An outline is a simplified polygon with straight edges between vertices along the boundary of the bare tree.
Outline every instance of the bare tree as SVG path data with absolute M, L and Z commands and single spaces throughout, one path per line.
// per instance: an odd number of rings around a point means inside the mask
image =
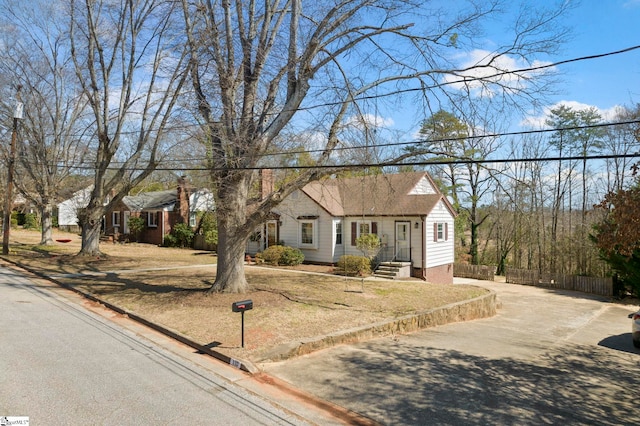
M 4 18 L 2 28 L 11 30 L 3 34 L 1 70 L 3 74 L 22 87 L 22 98 L 25 105 L 24 118 L 21 122 L 21 143 L 18 149 L 18 174 L 20 178 L 15 180 L 16 188 L 40 211 L 41 225 L 41 244 L 52 244 L 52 213 L 54 204 L 59 200 L 61 191 L 74 168 L 82 164 L 88 153 L 88 148 L 82 139 L 80 123 L 86 110 L 86 100 L 82 98 L 73 71 L 73 65 L 66 44 L 67 36 L 63 23 L 64 17 L 58 7 L 50 2 L 37 1 L 28 3 L 3 3 L 2 8 Z
M 471 102 L 479 97 L 492 98 L 492 107 L 503 108 L 539 93 L 543 74 L 509 72 L 502 60 L 510 55 L 532 61 L 537 53 L 553 51 L 563 39 L 563 30 L 558 22 L 568 4 L 560 1 L 558 8 L 538 11 L 528 7 L 513 23 L 513 42 L 486 53 L 468 64 L 455 64 L 450 61 L 452 54 L 478 47 L 483 23 L 510 3 L 500 1 L 470 2 L 459 10 L 439 10 L 429 2 L 401 0 L 341 0 L 333 2 L 305 2 L 301 0 L 238 1 L 224 0 L 182 0 L 191 56 L 191 76 L 198 110 L 211 157 L 211 174 L 215 186 L 219 233 L 217 276 L 211 291 L 244 292 L 247 288 L 243 262 L 246 241 L 257 225 L 265 221 L 270 210 L 295 189 L 335 170 L 323 167 L 331 164 L 345 125 L 353 117 L 364 123 L 371 97 L 407 101 L 411 96 L 402 98 L 401 93 L 421 94 L 423 104 L 429 108 L 433 103 Z M 274 151 L 283 130 L 295 128 L 301 131 L 305 127 L 324 134 L 322 151 L 314 158 L 315 164 L 264 198 L 253 200 L 250 192 L 265 154 Z M 413 154 L 406 153 L 387 161 L 397 163 Z
M 93 163 L 95 174 L 93 188 L 88 205 L 78 214 L 82 232 L 82 245 L 80 254 L 93 255 L 100 254 L 99 243 L 102 216 L 132 188 L 154 171 L 162 154 L 162 145 L 167 139 L 180 92 L 187 75 L 185 48 L 180 37 L 182 20 L 175 20 L 177 3 L 163 0 L 90 0 L 82 1 L 71 0 L 70 5 L 70 47 L 76 76 L 91 112 L 91 120 L 88 124 L 95 152 Z
M 636 123 L 631 124 L 623 124 L 609 127 L 604 138 L 604 148 L 617 156 L 606 161 L 606 168 L 607 172 L 604 178 L 604 193 L 611 193 L 626 189 L 629 184 L 631 166 L 636 160 L 625 157 L 637 147 L 637 141 L 640 137 L 640 124 Z M 619 122 L 631 122 L 640 118 L 640 104 L 630 107 L 622 107 L 617 110 L 615 120 Z

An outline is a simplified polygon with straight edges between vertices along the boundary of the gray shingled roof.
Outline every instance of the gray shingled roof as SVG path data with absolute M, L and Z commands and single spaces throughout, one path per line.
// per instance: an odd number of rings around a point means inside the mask
M 177 200 L 177 192 L 176 188 L 171 190 L 158 191 L 142 193 L 135 196 L 126 196 L 123 198 L 123 202 L 131 211 L 154 210 L 160 210 L 166 208 L 171 209 L 175 204 Z
M 333 216 L 408 216 L 425 215 L 429 213 L 443 197 L 440 193 L 434 194 L 410 195 L 410 193 L 427 174 L 423 172 L 413 172 L 388 175 L 377 175 L 325 180 L 308 184 L 301 190 Z

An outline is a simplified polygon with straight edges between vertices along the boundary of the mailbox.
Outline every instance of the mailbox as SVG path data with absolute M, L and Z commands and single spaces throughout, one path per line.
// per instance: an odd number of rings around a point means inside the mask
M 253 309 L 253 304 L 252 300 L 243 300 L 245 301 L 241 301 L 232 303 L 232 311 L 235 312 L 242 312 Z

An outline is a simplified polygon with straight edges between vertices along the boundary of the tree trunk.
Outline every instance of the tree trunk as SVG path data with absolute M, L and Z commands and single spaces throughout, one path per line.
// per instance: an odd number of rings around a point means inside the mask
M 53 227 L 52 220 L 52 207 L 51 203 L 45 203 L 45 205 L 41 207 L 41 238 L 40 245 L 49 245 L 53 244 L 52 231 Z
M 478 248 L 478 227 L 481 226 L 474 221 L 476 220 L 471 220 L 471 237 L 470 248 L 469 253 L 471 258 L 470 260 L 472 265 L 479 265 Z
M 246 244 L 246 239 L 234 232 L 235 225 L 227 221 L 221 227 L 219 223 L 218 236 L 217 270 L 215 282 L 209 291 L 214 292 L 237 293 L 245 293 L 248 289 L 248 283 L 245 276 L 244 264 Z
M 250 173 L 244 172 L 237 172 L 234 176 L 229 176 L 224 185 L 218 191 L 216 200 L 218 225 L 218 246 L 217 271 L 215 281 L 209 292 L 242 293 L 246 292 L 249 286 L 244 273 L 244 267 L 246 244 L 252 229 L 246 225 L 247 219 L 246 213 L 247 207 L 248 192 L 250 185 Z
M 100 256 L 104 255 L 100 251 L 99 247 L 101 231 L 102 217 L 103 213 L 101 209 L 91 209 L 87 208 L 85 211 L 78 215 L 82 229 L 81 249 L 78 255 L 85 256 Z

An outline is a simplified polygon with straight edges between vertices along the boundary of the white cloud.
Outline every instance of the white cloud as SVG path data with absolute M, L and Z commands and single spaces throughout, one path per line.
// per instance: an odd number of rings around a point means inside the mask
M 367 127 L 372 128 L 379 128 L 390 127 L 394 125 L 395 123 L 393 119 L 388 117 L 386 118 L 378 115 L 370 114 L 362 114 L 364 115 L 354 116 L 350 117 L 345 124 L 349 127 L 353 126 L 361 130 Z
M 493 88 L 487 86 L 487 82 L 497 84 L 508 90 L 522 90 L 526 84 L 526 78 L 530 78 L 542 71 L 530 71 L 515 73 L 513 71 L 538 67 L 550 64 L 549 62 L 535 61 L 531 64 L 513 57 L 505 55 L 496 57 L 494 52 L 476 49 L 458 57 L 462 60 L 459 67 L 468 70 L 455 75 L 449 75 L 444 78 L 444 82 L 456 88 L 461 89 L 468 87 L 477 96 L 494 96 Z M 465 82 L 465 78 L 471 79 Z
M 550 116 L 550 111 L 563 105 L 574 110 L 583 110 L 591 108 L 595 108 L 600 115 L 603 121 L 608 122 L 614 120 L 621 107 L 617 105 L 607 109 L 602 109 L 595 106 L 582 103 L 575 101 L 570 101 L 562 100 L 553 105 L 545 107 L 541 115 L 527 117 L 519 124 L 524 127 L 539 129 L 547 127 L 545 124 L 546 119 Z

